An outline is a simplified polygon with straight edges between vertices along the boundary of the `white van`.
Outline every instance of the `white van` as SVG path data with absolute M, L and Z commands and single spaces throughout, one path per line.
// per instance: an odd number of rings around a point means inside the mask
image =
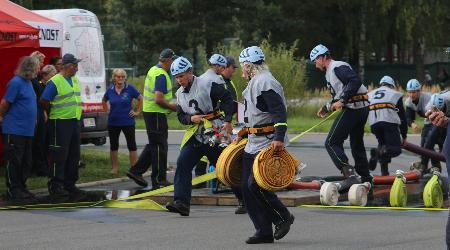
M 81 9 L 56 9 L 52 10 L 35 10 L 36 13 L 57 21 L 63 24 L 61 56 L 67 53 L 74 54 L 76 58 L 82 59 L 78 66 L 77 76 L 79 81 L 83 108 L 81 138 L 83 143 L 87 143 L 91 142 L 97 145 L 102 145 L 106 142 L 107 130 L 107 114 L 103 111 L 102 102 L 102 98 L 106 89 L 105 64 L 103 44 L 103 39 L 100 24 L 95 14 L 89 11 Z

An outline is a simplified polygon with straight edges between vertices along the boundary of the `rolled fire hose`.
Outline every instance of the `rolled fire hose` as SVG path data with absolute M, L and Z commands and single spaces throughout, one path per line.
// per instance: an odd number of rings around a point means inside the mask
M 393 207 L 405 207 L 407 203 L 407 194 L 406 183 L 406 179 L 404 176 L 404 172 L 400 170 L 396 170 L 396 177 L 390 191 L 390 206 Z
M 284 148 L 283 150 L 275 152 L 275 150 L 271 147 L 262 150 L 255 158 L 253 165 L 253 171 L 255 179 L 259 186 L 264 189 L 271 191 L 275 191 L 283 189 L 287 187 L 294 181 L 297 170 L 297 167 L 300 163 Z
M 439 178 L 440 174 L 439 172 L 435 171 L 434 171 L 432 176 L 425 186 L 423 193 L 423 198 L 425 207 L 430 208 L 440 208 L 444 205 L 443 193 Z
M 217 178 L 224 184 L 231 187 L 239 187 L 240 185 L 241 172 L 243 167 L 243 162 L 242 155 L 244 151 L 245 146 L 247 142 L 247 139 L 243 139 L 236 144 L 233 143 L 229 145 L 223 150 L 218 159 L 216 165 L 216 170 Z
M 437 160 L 444 162 L 445 162 L 445 158 L 442 154 L 432 150 L 427 149 L 411 143 L 407 142 L 402 146 L 404 149 L 417 154 L 428 157 L 432 159 Z
M 368 198 L 367 196 L 370 190 L 372 185 L 368 182 L 364 182 L 366 183 L 352 185 L 348 193 L 348 199 L 351 205 L 354 206 L 366 206 L 367 204 Z

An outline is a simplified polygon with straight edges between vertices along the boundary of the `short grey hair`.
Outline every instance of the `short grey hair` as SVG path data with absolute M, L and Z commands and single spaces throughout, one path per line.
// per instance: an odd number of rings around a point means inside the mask
M 126 78 L 127 78 L 127 74 L 125 70 L 121 68 L 115 68 L 114 70 L 113 68 L 112 74 L 112 78 L 114 78 L 114 76 L 119 75 L 124 75 L 125 77 Z
M 39 59 L 35 57 L 31 56 L 27 56 L 23 58 L 22 58 L 19 63 L 16 72 L 17 75 L 21 76 L 26 79 L 29 80 L 36 78 L 40 64 Z
M 41 71 L 41 74 L 47 76 L 47 75 L 51 75 L 51 74 L 55 75 L 57 72 L 56 68 L 52 65 L 49 64 L 49 65 L 44 66 Z

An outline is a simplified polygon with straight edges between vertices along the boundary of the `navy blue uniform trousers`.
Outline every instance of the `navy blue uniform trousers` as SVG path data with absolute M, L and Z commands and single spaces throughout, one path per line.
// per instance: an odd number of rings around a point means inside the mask
M 223 149 L 216 146 L 212 147 L 207 144 L 204 144 L 196 140 L 193 135 L 186 143 L 182 148 L 179 156 L 177 160 L 177 166 L 174 179 L 174 200 L 180 201 L 184 204 L 188 206 L 190 205 L 192 185 L 192 171 L 195 166 L 200 160 L 204 155 L 206 155 L 211 165 L 215 166 L 219 156 Z
M 145 121 L 148 140 L 149 141 L 141 153 L 135 165 L 130 170 L 131 173 L 141 175 L 147 171 L 151 165 L 152 169 L 151 178 L 153 187 L 157 187 L 162 182 L 167 180 L 167 165 L 168 143 L 168 126 L 166 114 L 155 112 L 143 112 L 144 121 Z
M 80 157 L 80 121 L 76 119 L 55 119 L 49 120 L 49 141 L 50 163 L 50 177 L 49 188 L 52 189 L 57 187 L 55 186 L 70 188 L 74 186 L 79 177 L 78 168 Z
M 283 205 L 274 192 L 265 190 L 259 187 L 254 177 L 253 170 L 253 163 L 257 154 L 250 154 L 244 152 L 243 156 L 244 166 L 241 182 L 241 189 L 248 214 L 253 223 L 256 230 L 255 236 L 273 236 L 272 224 L 276 225 L 290 218 L 290 214 L 287 208 Z
M 340 170 L 345 166 L 350 166 L 349 162 L 343 147 L 344 142 L 350 135 L 350 144 L 351 150 L 355 163 L 355 171 L 363 178 L 362 182 L 371 179 L 368 167 L 368 162 L 363 139 L 364 135 L 364 128 L 368 115 L 368 107 L 364 108 L 356 109 L 343 108 L 336 118 L 326 139 L 325 146 L 326 149 L 336 167 Z
M 442 151 L 446 160 L 446 166 L 450 166 L 450 125 L 448 125 L 446 133 L 446 139 L 444 143 L 443 150 L 444 151 Z M 446 228 L 446 239 L 447 249 L 450 249 L 450 212 Z M 449 177 L 450 175 L 450 167 L 447 167 L 447 171 Z
M 378 150 L 381 154 L 379 156 L 379 161 L 381 164 L 390 163 L 392 158 L 397 156 L 401 154 L 401 140 L 399 128 L 399 124 L 384 122 L 379 122 L 371 125 L 371 131 L 376 137 L 378 141 Z

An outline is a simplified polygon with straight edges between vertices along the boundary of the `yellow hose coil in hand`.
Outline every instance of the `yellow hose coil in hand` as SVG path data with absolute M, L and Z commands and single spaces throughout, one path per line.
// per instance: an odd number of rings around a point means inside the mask
M 430 208 L 441 208 L 444 204 L 442 188 L 439 182 L 439 172 L 435 172 L 432 177 L 427 183 L 425 186 L 423 194 L 423 198 L 425 207 Z
M 248 139 L 243 139 L 236 144 L 233 143 L 229 145 L 223 150 L 218 159 L 216 165 L 216 171 L 217 177 L 219 181 L 228 186 L 235 187 L 240 187 L 240 182 L 241 174 L 243 166 L 243 160 L 242 155 Z
M 256 157 L 253 164 L 253 171 L 255 179 L 259 186 L 265 190 L 274 191 L 280 190 L 290 185 L 294 180 L 296 173 L 297 167 L 299 163 L 285 148 L 279 152 L 275 152 L 272 147 L 268 147 L 260 152 Z
M 397 170 L 396 175 L 396 179 L 395 179 L 390 191 L 390 203 L 391 207 L 405 207 L 407 203 L 407 194 L 406 183 L 406 179 L 404 176 L 404 172 L 400 170 Z

